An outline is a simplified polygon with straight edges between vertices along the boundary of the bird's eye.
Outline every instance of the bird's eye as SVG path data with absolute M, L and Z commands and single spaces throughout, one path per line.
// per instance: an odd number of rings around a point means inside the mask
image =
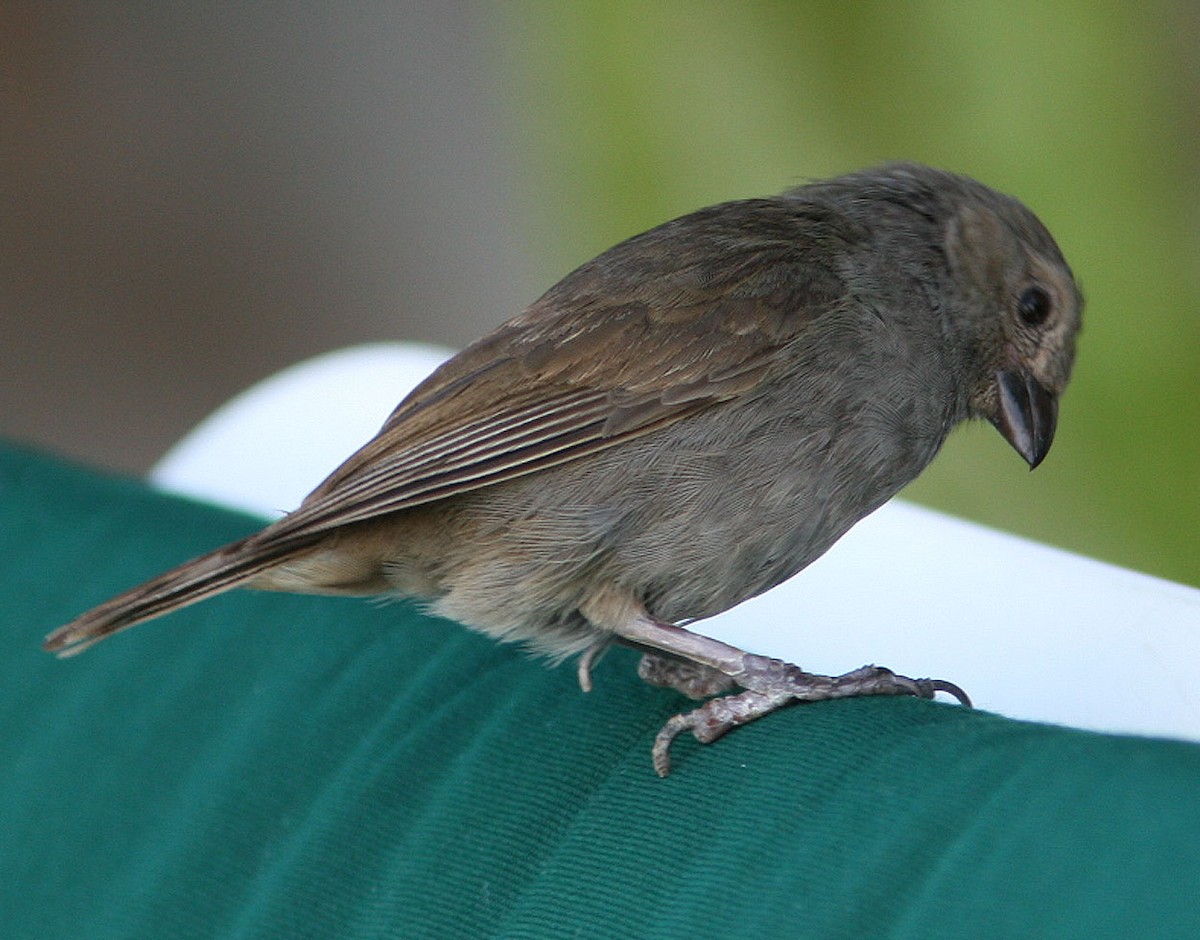
M 1052 302 L 1047 292 L 1039 286 L 1034 285 L 1027 288 L 1018 298 L 1017 311 L 1022 321 L 1029 326 L 1036 327 L 1042 325 L 1048 317 L 1052 308 Z

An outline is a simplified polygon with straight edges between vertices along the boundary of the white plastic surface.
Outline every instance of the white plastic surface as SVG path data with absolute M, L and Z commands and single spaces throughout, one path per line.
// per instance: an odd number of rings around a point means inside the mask
M 857 526 L 825 556 L 783 586 L 704 623 L 701 631 L 751 650 L 777 656 L 819 672 L 839 673 L 873 661 L 909 675 L 948 678 L 969 691 L 978 707 L 1018 717 L 1105 731 L 1151 734 L 1200 741 L 1200 693 L 1190 665 L 1200 660 L 1200 591 L 1104 564 L 894 500 Z M 151 476 L 162 487 L 269 515 L 294 507 L 313 486 L 378 429 L 394 405 L 449 352 L 405 343 L 352 348 L 302 363 L 262 382 L 214 413 L 167 454 Z

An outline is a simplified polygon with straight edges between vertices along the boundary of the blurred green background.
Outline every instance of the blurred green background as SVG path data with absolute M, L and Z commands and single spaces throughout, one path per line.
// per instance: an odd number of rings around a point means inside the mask
M 1033 475 L 989 427 L 963 429 L 906 496 L 933 507 L 1147 572 L 1200 586 L 1200 449 L 1195 400 L 1200 387 L 1198 136 L 1200 16 L 1194 3 L 596 2 L 541 2 L 313 5 L 7 4 L 0 10 L 0 179 L 8 208 L 0 217 L 0 355 L 6 358 L 0 433 L 120 470 L 140 472 L 193 423 L 243 386 L 301 357 L 367 339 L 424 339 L 459 345 L 513 314 L 570 269 L 622 238 L 707 203 L 756 195 L 894 158 L 915 159 L 966 173 L 1025 200 L 1053 231 L 1083 284 L 1088 303 L 1078 362 L 1051 456 Z
M 1077 369 L 1062 410 L 1059 434 L 1050 458 L 1032 476 L 990 427 L 961 430 L 905 496 L 926 505 L 1168 578 L 1200 584 L 1200 321 L 1197 316 L 1200 202 L 1197 191 L 1199 19 L 1195 5 L 1062 2 L 974 3 L 617 3 L 506 6 L 507 61 L 522 96 L 539 104 L 520 112 L 527 191 L 546 280 L 627 234 L 706 203 L 776 191 L 801 181 L 895 158 L 913 159 L 964 172 L 1025 200 L 1054 232 L 1085 290 L 1087 305 Z M 538 211 L 545 190 L 580 204 L 569 225 Z

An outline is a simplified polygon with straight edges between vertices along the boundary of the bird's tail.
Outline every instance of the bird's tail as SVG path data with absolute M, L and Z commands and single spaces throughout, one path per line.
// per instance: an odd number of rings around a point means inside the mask
M 112 634 L 241 585 L 308 545 L 308 540 L 264 540 L 262 532 L 227 545 L 187 562 L 119 595 L 88 611 L 48 635 L 43 644 L 45 650 L 63 657 L 73 656 Z

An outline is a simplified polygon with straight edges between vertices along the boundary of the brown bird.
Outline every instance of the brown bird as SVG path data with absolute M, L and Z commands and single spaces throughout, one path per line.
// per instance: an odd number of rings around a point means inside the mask
M 46 638 L 45 649 L 69 656 L 120 630 L 235 587 L 320 594 L 401 595 L 424 599 L 433 611 L 501 640 L 518 641 L 557 660 L 580 653 L 579 682 L 589 690 L 591 664 L 614 641 L 640 649 L 642 678 L 700 698 L 740 688 L 669 720 L 654 743 L 654 766 L 666 775 L 672 738 L 686 729 L 703 743 L 787 703 L 868 694 L 965 695 L 950 682 L 908 679 L 874 665 L 832 678 L 729 646 L 682 625 L 719 613 L 789 578 L 827 550 L 845 531 L 919 474 L 958 422 L 985 417 L 1034 468 L 1052 445 L 1058 401 L 1071 371 L 1083 300 L 1070 270 L 1048 230 L 1021 203 L 968 178 L 918 165 L 900 163 L 811 184 L 774 197 L 725 203 L 678 218 L 617 245 L 567 276 L 527 309 L 441 366 L 397 407 L 376 437 L 347 459 L 291 513 L 255 534 L 192 560 L 83 614 Z

